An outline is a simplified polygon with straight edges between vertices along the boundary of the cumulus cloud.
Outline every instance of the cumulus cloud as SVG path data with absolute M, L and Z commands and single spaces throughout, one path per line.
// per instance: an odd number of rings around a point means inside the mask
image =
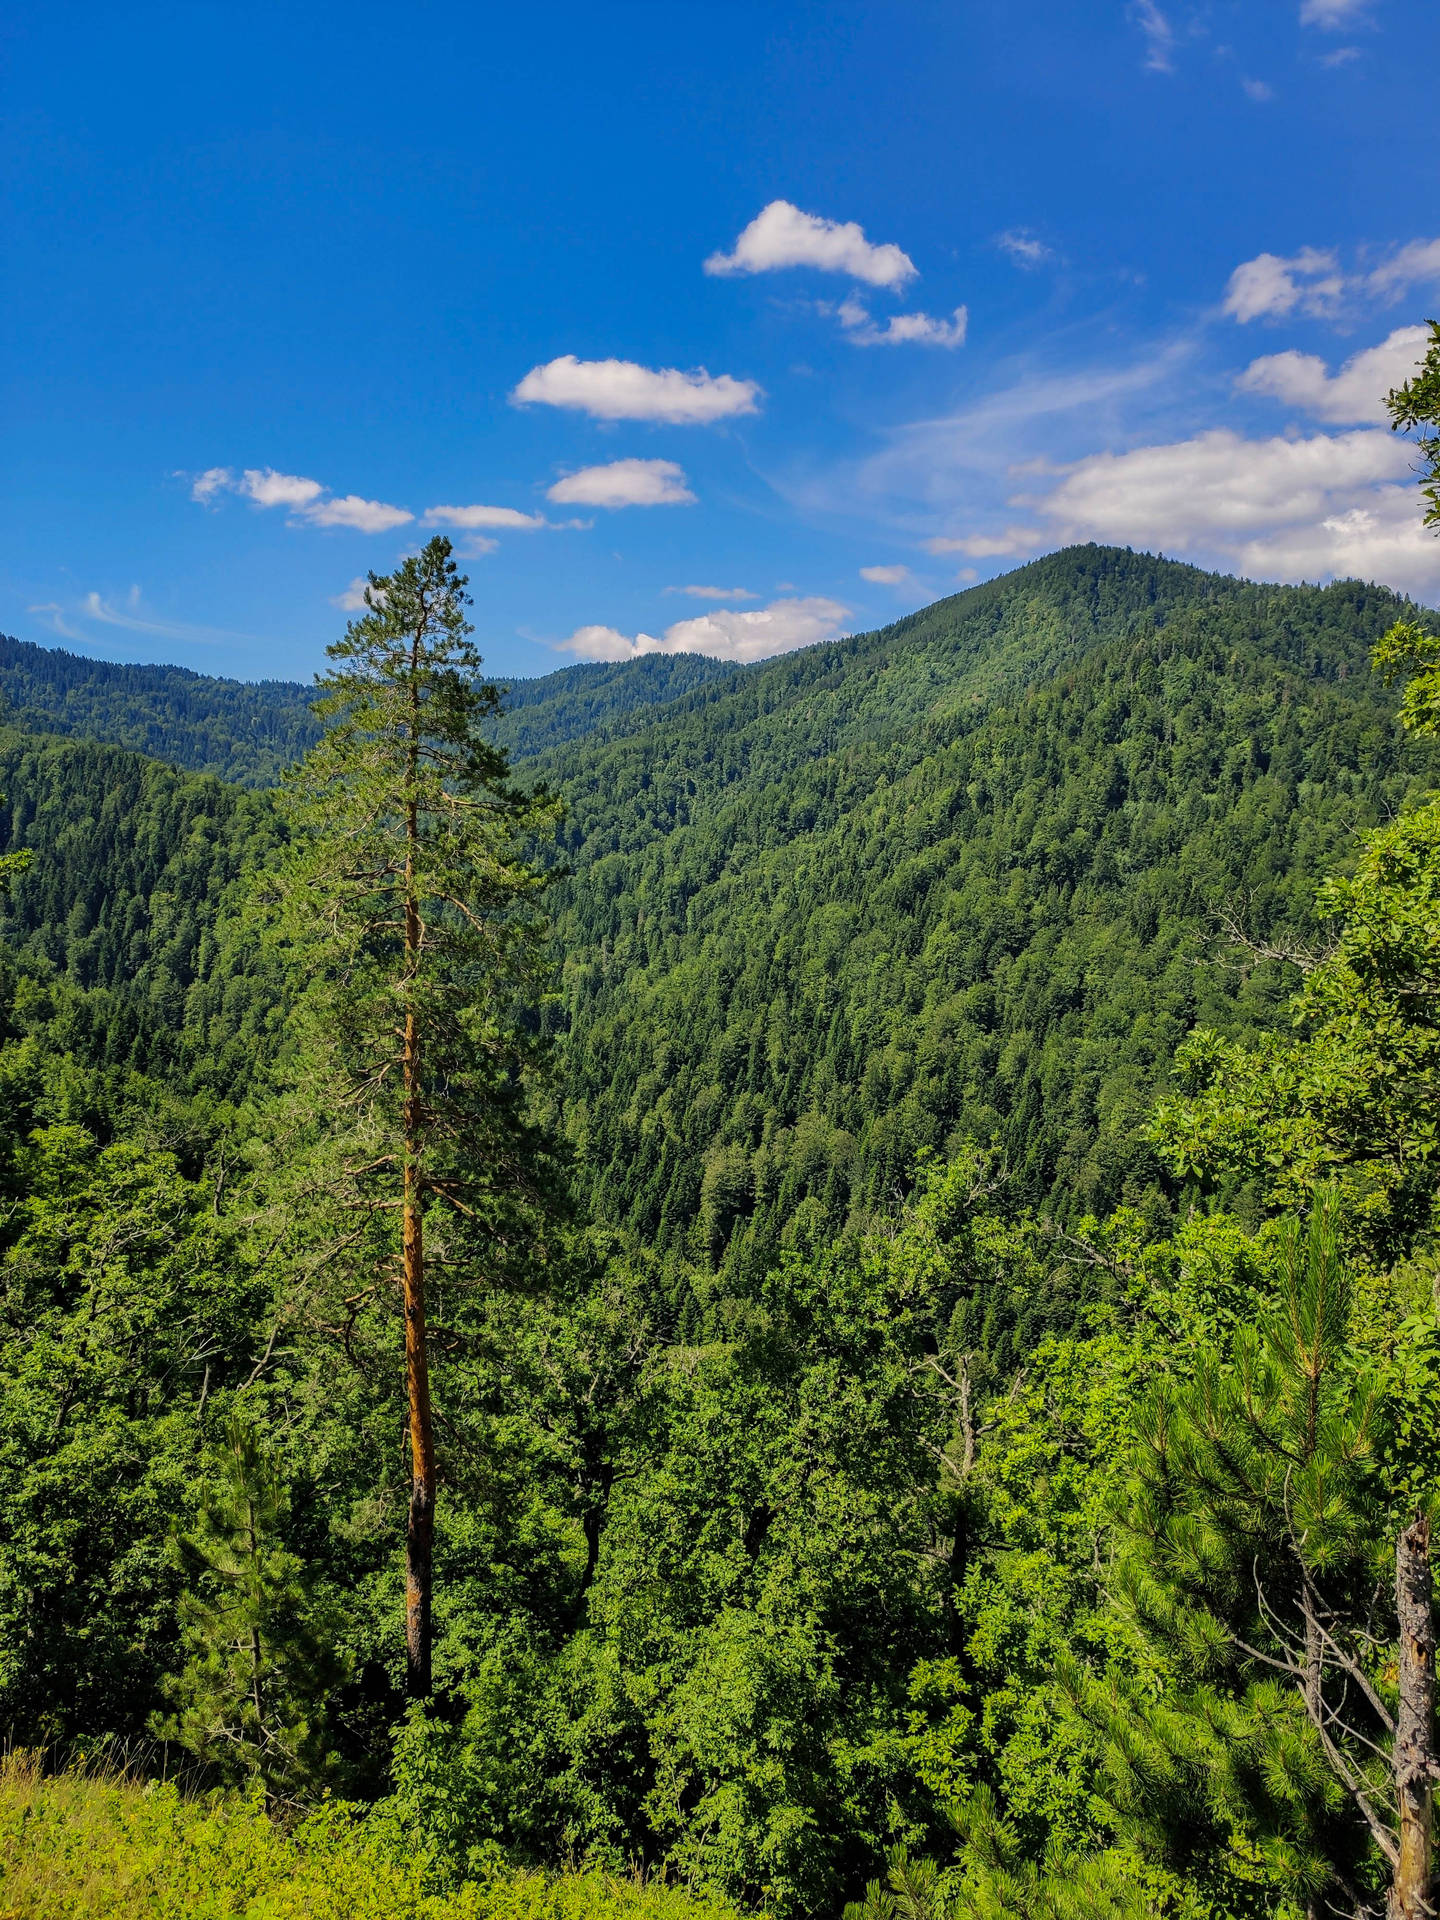
M 670 586 L 663 589 L 666 594 L 680 593 L 693 598 L 710 601 L 733 600 L 749 600 L 757 597 L 752 591 L 739 587 L 727 589 L 718 586 L 701 584 L 690 584 L 681 586 Z
M 340 594 L 331 597 L 331 604 L 346 612 L 364 612 L 367 607 L 365 595 L 369 582 L 365 576 L 355 576 Z
M 1321 358 L 1293 350 L 1256 359 L 1235 380 L 1238 390 L 1273 397 L 1320 420 L 1342 424 L 1384 420 L 1386 394 L 1408 380 L 1423 357 L 1429 331 L 1422 326 L 1397 328 L 1381 344 L 1356 353 L 1332 376 Z
M 762 391 L 755 382 L 726 375 L 712 377 L 706 370 L 650 369 L 633 362 L 617 360 L 581 361 L 572 353 L 531 369 L 510 396 L 515 404 L 533 403 L 577 410 L 605 420 L 643 420 L 676 424 L 706 424 L 733 416 L 754 413 Z
M 282 473 L 272 468 L 244 470 L 234 489 L 262 507 L 284 506 L 293 509 L 310 509 L 325 491 L 321 483 L 309 478 Z
M 968 325 L 968 309 L 963 305 L 957 308 L 950 322 L 921 313 L 891 316 L 884 327 L 877 326 L 864 306 L 853 298 L 842 303 L 838 312 L 847 337 L 854 345 L 865 346 L 904 344 L 920 344 L 953 348 L 964 344 Z
M 201 474 L 192 482 L 191 497 L 202 504 L 209 504 L 222 492 L 234 493 L 265 509 L 283 507 L 295 518 L 321 527 L 342 527 L 369 533 L 388 531 L 413 520 L 410 511 L 357 495 L 331 496 L 320 481 L 267 468 L 243 470 L 238 477 L 229 469 L 216 467 Z
M 1170 21 L 1153 0 L 1134 0 L 1132 14 L 1140 28 L 1146 44 L 1145 66 L 1148 70 L 1167 73 L 1174 70 L 1175 31 Z
M 909 568 L 904 565 L 878 565 L 859 568 L 859 577 L 872 584 L 896 587 L 901 587 L 909 584 L 913 577 Z
M 1295 580 L 1353 576 L 1375 579 L 1420 596 L 1440 588 L 1440 545 L 1423 528 L 1410 470 L 1410 449 L 1383 430 L 1371 428 L 1306 438 L 1249 440 L 1227 429 L 1212 430 L 1183 441 L 1091 456 L 1075 464 L 1047 497 L 1027 502 L 1047 520 L 1050 541 L 1092 539 L 1175 552 L 1252 577 Z
M 1280 318 L 1296 310 L 1312 315 L 1333 310 L 1345 285 L 1334 251 L 1306 247 L 1288 258 L 1265 252 L 1237 267 L 1230 275 L 1222 310 L 1243 324 L 1258 318 Z
M 676 462 L 662 459 L 628 458 L 580 470 L 557 481 L 548 491 L 547 497 L 556 503 L 594 506 L 606 508 L 694 504 L 697 497 L 689 490 L 683 470 Z
M 407 510 L 353 494 L 324 500 L 304 509 L 304 517 L 315 525 L 326 527 L 342 527 L 366 533 L 384 532 L 411 522 L 414 516 Z
M 899 288 L 916 276 L 917 268 L 900 247 L 890 243 L 872 244 L 856 222 L 837 222 L 804 212 L 781 198 L 768 204 L 741 232 L 731 253 L 716 252 L 703 262 L 707 275 L 753 274 L 793 267 L 806 267 L 841 273 L 878 287 Z
M 745 611 L 720 609 L 671 624 L 660 637 L 640 633 L 631 637 L 603 624 L 580 627 L 561 648 L 590 660 L 620 661 L 652 653 L 697 653 L 732 662 L 751 662 L 838 638 L 849 609 L 835 601 L 820 597 L 781 599 L 764 608 Z
M 995 243 L 1018 266 L 1026 270 L 1036 269 L 1054 257 L 1053 250 L 1027 229 L 1020 228 L 1005 231 L 996 237 Z
M 478 504 L 474 505 L 440 505 L 427 508 L 423 523 L 467 530 L 491 528 L 519 531 L 543 528 L 550 524 L 543 515 L 525 513 L 512 508 Z

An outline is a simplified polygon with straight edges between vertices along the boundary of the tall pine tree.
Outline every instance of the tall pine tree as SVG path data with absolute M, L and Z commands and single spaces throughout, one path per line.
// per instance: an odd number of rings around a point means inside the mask
M 322 1319 L 348 1337 L 365 1306 L 396 1297 L 402 1309 L 409 1474 L 406 1598 L 407 1689 L 417 1698 L 431 1691 L 432 1574 L 437 1474 L 427 1288 L 438 1215 L 450 1230 L 441 1250 L 449 1288 L 521 1258 L 515 1210 L 541 1193 L 543 1152 L 527 1116 L 528 1012 L 540 974 L 543 930 L 535 907 L 545 880 L 534 851 L 558 811 L 546 794 L 524 794 L 511 784 L 506 760 L 481 731 L 500 706 L 497 688 L 483 682 L 465 611 L 469 602 L 447 539 L 437 537 L 388 577 L 370 576 L 365 610 L 328 651 L 335 664 L 319 681 L 326 733 L 285 787 L 294 854 L 276 878 L 275 903 L 286 944 L 304 979 L 294 1083 L 319 1141 L 309 1163 L 315 1297 Z

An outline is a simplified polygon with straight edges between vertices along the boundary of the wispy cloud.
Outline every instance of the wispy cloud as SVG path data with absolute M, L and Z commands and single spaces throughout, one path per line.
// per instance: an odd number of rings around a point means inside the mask
M 712 376 L 705 370 L 652 369 L 619 359 L 584 362 L 571 353 L 531 369 L 510 396 L 515 404 L 538 404 L 580 411 L 599 419 L 663 422 L 669 424 L 704 424 L 757 411 L 762 391 L 756 382 L 726 375 Z
M 1144 38 L 1146 50 L 1144 64 L 1147 70 L 1164 73 L 1173 72 L 1176 36 L 1172 23 L 1153 0 L 1133 0 L 1131 12 Z
M 1241 89 L 1251 101 L 1261 105 L 1274 99 L 1274 88 L 1264 80 L 1242 76 L 1240 80 Z
M 619 661 L 653 653 L 696 653 L 734 662 L 754 661 L 838 638 L 849 610 L 843 604 L 821 597 L 779 600 L 764 608 L 744 611 L 718 610 L 674 623 L 659 637 L 641 633 L 629 637 L 613 627 L 598 625 L 580 627 L 560 648 L 585 659 Z
M 1034 554 L 1046 544 L 1046 534 L 1038 528 L 1021 525 L 1010 525 L 995 531 L 964 536 L 947 536 L 933 537 L 925 542 L 926 550 L 938 556 L 958 553 L 973 558 L 1005 557 Z
M 755 274 L 800 266 L 843 274 L 878 287 L 901 288 L 917 275 L 914 263 L 897 244 L 872 244 L 856 222 L 839 222 L 806 213 L 784 199 L 770 202 L 741 232 L 731 253 L 716 252 L 704 261 L 704 271 L 711 275 Z
M 657 506 L 695 504 L 696 496 L 689 489 L 683 469 L 676 462 L 660 459 L 627 458 L 578 471 L 562 478 L 549 488 L 547 497 L 558 504 L 586 505 L 611 509 L 634 506 Z
M 850 299 L 840 304 L 838 315 L 851 343 L 860 346 L 917 344 L 952 348 L 964 345 L 968 326 L 968 312 L 964 304 L 955 310 L 953 319 L 948 321 L 917 313 L 890 316 L 884 327 L 876 325 L 866 308 L 858 301 Z
M 158 618 L 147 608 L 142 590 L 137 583 L 118 598 L 92 590 L 72 604 L 40 603 L 29 610 L 46 617 L 46 624 L 58 635 L 87 644 L 96 644 L 96 637 L 84 629 L 93 625 L 187 643 L 214 644 L 257 641 L 257 636 L 203 624 Z
M 995 245 L 1023 270 L 1035 270 L 1054 258 L 1054 250 L 1026 228 L 1009 229 L 996 236 Z
M 680 586 L 668 586 L 663 591 L 667 594 L 683 594 L 696 599 L 711 601 L 734 600 L 749 600 L 757 597 L 756 593 L 741 587 L 725 588 L 713 585 L 691 584 Z
M 896 564 L 863 567 L 858 570 L 860 578 L 871 584 L 896 588 L 907 587 L 913 583 L 914 577 L 908 566 Z
M 1298 13 L 1301 26 L 1313 26 L 1325 31 L 1342 31 L 1364 20 L 1369 12 L 1369 0 L 1303 0 Z

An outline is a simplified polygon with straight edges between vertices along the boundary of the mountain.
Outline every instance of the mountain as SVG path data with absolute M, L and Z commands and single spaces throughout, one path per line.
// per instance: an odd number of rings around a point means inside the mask
M 1166 1204 L 1142 1126 L 1177 1042 L 1196 1021 L 1242 1030 L 1271 1021 L 1294 976 L 1280 963 L 1241 964 L 1215 933 L 1220 912 L 1235 911 L 1258 938 L 1310 933 L 1314 879 L 1349 858 L 1355 837 L 1434 777 L 1433 750 L 1403 738 L 1367 650 L 1404 603 L 1353 581 L 1322 589 L 1257 586 L 1130 552 L 1088 546 L 1061 552 L 869 634 L 745 668 L 681 657 L 576 667 L 515 687 L 504 727 L 523 777 L 546 777 L 568 797 L 563 852 L 572 870 L 552 894 L 560 993 L 548 1016 L 559 1042 L 564 1114 L 579 1186 L 601 1215 L 695 1258 L 763 1265 L 784 1238 L 830 1230 L 904 1189 L 919 1154 L 967 1137 L 996 1143 L 1026 1199 L 1066 1211 Z M 36 849 L 2 921 L 22 964 L 65 988 L 68 1030 L 97 1067 L 180 1074 L 189 1047 L 217 1095 L 239 1087 L 263 1051 L 265 986 L 215 930 L 243 872 L 278 832 L 268 800 L 106 747 L 15 735 L 0 743 L 8 844 Z M 302 736 L 302 689 L 210 681 L 169 669 L 118 669 L 14 646 L 5 670 L 67 711 L 75 729 L 136 727 L 145 702 L 175 761 L 247 751 L 250 782 Z
M 624 737 L 574 741 L 534 763 L 571 798 L 566 848 L 575 870 L 554 901 L 564 980 L 566 1121 L 585 1185 L 602 1212 L 660 1244 L 763 1264 L 785 1232 L 830 1228 L 902 1191 L 918 1154 L 968 1137 L 996 1141 L 1030 1202 L 1072 1211 L 1159 1203 L 1160 1174 L 1142 1126 L 1179 1038 L 1199 1020 L 1231 1029 L 1266 1023 L 1294 979 L 1282 965 L 1242 966 L 1214 936 L 1219 913 L 1236 909 L 1258 937 L 1310 932 L 1314 879 L 1350 857 L 1355 836 L 1433 776 L 1433 751 L 1404 740 L 1367 652 L 1402 604 L 1387 591 L 1350 582 L 1322 589 L 1255 586 L 1128 552 L 1089 547 L 1061 552 L 874 633 L 770 662 L 636 719 Z
M 249 787 L 274 786 L 284 767 L 303 755 L 319 736 L 319 725 L 311 710 L 315 687 L 284 681 L 249 682 L 206 676 L 176 666 L 109 663 L 0 635 L 0 715 L 17 729 L 124 746 L 174 765 Z M 506 685 L 506 712 L 495 728 L 496 738 L 517 755 L 528 755 L 602 729 L 647 707 L 671 701 L 700 685 L 738 671 L 726 663 L 686 654 L 618 664 L 586 663 Z

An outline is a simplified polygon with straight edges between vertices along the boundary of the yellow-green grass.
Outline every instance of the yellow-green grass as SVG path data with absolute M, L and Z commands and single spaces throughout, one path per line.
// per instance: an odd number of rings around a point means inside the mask
M 368 1834 L 363 1819 L 342 1807 L 326 1806 L 287 1831 L 270 1820 L 258 1804 L 233 1797 L 188 1798 L 173 1786 L 78 1770 L 47 1777 L 33 1756 L 18 1753 L 0 1765 L 0 1920 L 736 1920 L 724 1904 L 653 1882 L 644 1885 L 590 1871 L 548 1875 L 511 1870 L 445 1895 L 425 1892 L 422 1863 L 397 1862 Z

